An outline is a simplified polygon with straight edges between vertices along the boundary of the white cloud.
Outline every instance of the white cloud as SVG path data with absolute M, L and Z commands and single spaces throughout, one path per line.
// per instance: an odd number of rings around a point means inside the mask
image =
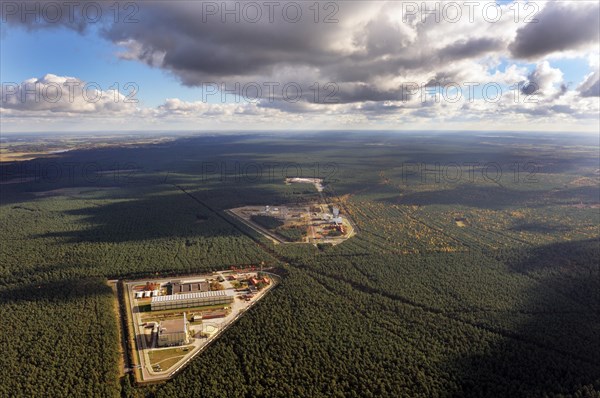
M 3 82 L 0 92 L 1 98 L 0 107 L 25 112 L 42 112 L 67 114 L 112 115 L 116 113 L 127 114 L 135 111 L 136 103 L 131 101 L 135 98 L 129 98 L 115 89 L 103 88 L 95 82 L 85 82 L 77 78 L 47 74 L 40 78 L 31 78 L 19 83 L 13 82 Z
M 99 98 L 94 102 L 86 102 L 82 89 L 86 83 L 77 78 L 48 75 L 38 79 L 33 78 L 19 84 L 16 91 L 3 92 L 7 97 L 0 108 L 3 126 L 17 128 L 28 120 L 30 125 L 49 126 L 68 122 L 78 126 L 93 120 L 93 127 L 116 126 L 122 128 L 128 124 L 141 128 L 155 124 L 167 126 L 218 128 L 238 128 L 242 126 L 252 126 L 256 128 L 341 128 L 345 126 L 368 128 L 394 128 L 410 126 L 417 128 L 441 123 L 447 128 L 459 128 L 465 123 L 479 122 L 517 125 L 531 123 L 542 117 L 546 123 L 558 123 L 562 126 L 581 122 L 594 123 L 594 115 L 598 115 L 598 101 L 582 96 L 575 90 L 561 92 L 562 73 L 545 62 L 541 62 L 529 76 L 529 81 L 535 81 L 539 85 L 540 91 L 530 98 L 514 90 L 504 89 L 500 99 L 470 98 L 467 87 L 461 87 L 461 96 L 457 101 L 451 91 L 442 91 L 437 100 L 432 93 L 424 93 L 419 90 L 413 92 L 405 100 L 385 101 L 376 100 L 334 104 L 276 101 L 209 103 L 201 101 L 185 101 L 178 98 L 168 98 L 159 106 L 142 108 L 125 102 L 124 94 L 109 90 L 92 92 Z M 17 101 L 29 84 L 41 90 L 69 85 L 80 90 L 72 89 L 72 101 L 67 94 L 58 101 Z M 507 68 L 500 80 L 522 77 L 526 70 L 513 66 Z
M 551 67 L 548 61 L 543 61 L 537 65 L 535 69 L 528 75 L 527 81 L 524 85 L 522 91 L 526 94 L 535 94 L 547 97 L 555 95 L 560 95 L 566 91 L 563 80 L 563 74 L 560 69 Z

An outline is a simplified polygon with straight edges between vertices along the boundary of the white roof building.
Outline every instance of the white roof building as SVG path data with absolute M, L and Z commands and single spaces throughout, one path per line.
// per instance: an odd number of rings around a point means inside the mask
M 151 303 L 151 309 L 156 310 L 171 309 L 197 307 L 209 305 L 225 304 L 233 301 L 235 294 L 233 290 L 221 290 L 217 291 L 212 291 L 188 293 L 153 297 Z

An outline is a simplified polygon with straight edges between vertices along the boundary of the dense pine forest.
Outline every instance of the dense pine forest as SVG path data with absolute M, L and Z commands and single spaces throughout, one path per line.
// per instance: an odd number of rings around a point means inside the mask
M 182 396 L 225 397 L 600 397 L 600 175 L 597 138 L 545 134 L 502 137 L 492 134 L 334 133 L 325 134 L 192 136 L 150 145 L 82 149 L 31 161 L 1 164 L 0 199 L 0 397 L 178 397 Z M 164 384 L 139 386 L 123 370 L 115 295 L 107 280 L 185 274 L 262 263 L 281 275 L 283 282 L 178 375 Z M 358 234 L 338 246 L 276 245 L 228 215 L 224 210 L 240 206 L 305 203 L 320 197 L 310 186 L 284 185 L 285 177 L 323 177 L 325 185 L 324 197 L 353 220 Z

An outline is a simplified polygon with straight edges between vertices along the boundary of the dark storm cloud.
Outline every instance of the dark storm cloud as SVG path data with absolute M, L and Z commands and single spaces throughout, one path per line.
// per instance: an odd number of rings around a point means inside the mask
M 171 3 L 149 2 L 140 4 L 139 18 L 140 24 L 114 24 L 103 33 L 106 37 L 117 43 L 133 40 L 145 56 L 143 60 L 149 63 L 154 62 L 158 56 L 162 56 L 162 62 L 159 66 L 172 71 L 182 78 L 184 84 L 195 85 L 212 78 L 270 74 L 275 66 L 285 64 L 294 65 L 298 64 L 317 65 L 326 64 L 330 57 L 324 46 L 336 31 L 325 24 L 316 24 L 308 15 L 296 23 L 287 22 L 280 14 L 271 24 L 266 16 L 256 23 L 250 23 L 242 19 L 236 23 L 234 16 L 229 16 L 224 24 L 219 14 L 207 16 L 202 2 L 181 2 Z M 239 2 L 231 2 L 227 4 L 242 4 Z
M 387 82 L 412 74 L 427 75 L 426 82 L 441 74 L 448 76 L 454 73 L 443 70 L 454 63 L 476 58 L 488 53 L 502 50 L 507 44 L 500 39 L 458 37 L 440 50 L 427 30 L 452 29 L 452 25 L 414 25 L 398 18 L 398 4 L 391 2 L 339 2 L 338 23 L 323 23 L 323 12 L 318 23 L 314 22 L 314 14 L 309 8 L 313 2 L 296 2 L 302 6 L 303 17 L 293 23 L 283 17 L 282 9 L 286 3 L 281 1 L 272 21 L 264 8 L 263 15 L 257 23 L 250 23 L 242 12 L 238 21 L 234 15 L 208 15 L 206 4 L 213 4 L 220 8 L 243 7 L 244 2 L 201 2 L 183 1 L 171 2 L 145 1 L 136 3 L 135 23 L 118 22 L 101 25 L 101 35 L 124 48 L 121 58 L 138 61 L 169 71 L 187 86 L 200 86 L 205 83 L 219 83 L 278 82 L 282 85 L 288 82 L 297 82 L 306 88 L 315 82 L 337 84 L 336 102 L 406 100 L 410 96 L 402 88 Z M 302 100 L 316 102 L 307 89 Z M 103 12 L 105 17 L 112 17 L 107 6 Z M 69 24 L 69 20 L 62 20 L 52 25 Z M 20 23 L 15 15 L 10 23 Z M 355 25 L 347 23 L 354 20 L 361 21 Z
M 490 38 L 476 38 L 467 40 L 463 39 L 455 42 L 441 49 L 438 54 L 439 58 L 446 61 L 477 57 L 487 53 L 499 51 L 505 47 L 504 42 L 501 40 Z
M 338 85 L 340 88 L 337 97 L 339 103 L 346 103 L 368 101 L 407 101 L 418 92 L 419 83 L 413 82 L 406 82 L 400 84 L 392 89 L 385 90 L 381 89 L 377 89 L 367 84 L 362 83 L 356 84 L 342 84 Z
M 484 54 L 502 50 L 507 44 L 500 39 L 490 38 L 458 39 L 439 51 L 422 30 L 389 16 L 389 3 L 381 7 L 362 2 L 339 3 L 338 24 L 315 23 L 307 7 L 303 18 L 298 23 L 290 23 L 277 17 L 273 23 L 263 20 L 258 23 L 234 22 L 222 23 L 221 18 L 209 18 L 204 22 L 201 3 L 178 2 L 169 4 L 153 3 L 142 3 L 138 17 L 141 23 L 132 25 L 118 24 L 105 31 L 105 36 L 114 42 L 129 45 L 128 50 L 123 56 L 129 59 L 137 59 L 154 66 L 169 70 L 187 86 L 197 86 L 207 82 L 228 80 L 242 83 L 273 81 L 281 83 L 296 82 L 307 88 L 316 81 L 322 84 L 333 82 L 339 86 L 335 102 L 403 100 L 409 98 L 401 88 L 391 86 L 384 82 L 411 73 L 423 74 L 431 71 L 430 78 L 453 62 L 477 58 Z M 363 15 L 368 8 L 374 13 L 365 23 L 350 27 L 340 23 Z M 303 99 L 314 102 L 310 94 Z
M 28 29 L 53 29 L 65 27 L 82 33 L 93 27 L 102 27 L 116 23 L 135 22 L 136 2 L 124 3 L 116 3 L 105 1 L 64 1 L 40 0 L 38 1 L 5 1 L 0 4 L 0 20 L 2 24 L 23 26 Z
M 378 18 L 368 22 L 362 31 L 357 32 L 354 39 L 355 43 L 365 48 L 369 57 L 375 57 L 388 54 L 396 54 L 400 52 L 410 44 L 411 40 L 407 26 L 400 23 L 393 22 L 385 18 Z
M 537 22 L 529 23 L 517 31 L 517 36 L 509 47 L 511 53 L 514 57 L 528 59 L 537 58 L 555 52 L 575 49 L 583 45 L 598 42 L 600 33 L 600 8 L 599 3 L 567 2 L 549 2 L 543 10 L 536 16 Z

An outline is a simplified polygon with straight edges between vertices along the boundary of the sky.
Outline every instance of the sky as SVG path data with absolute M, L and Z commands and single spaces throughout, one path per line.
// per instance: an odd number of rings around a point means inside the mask
M 38 1 L 34 2 L 3 2 L 0 11 L 0 76 L 2 81 L 0 105 L 0 128 L 2 132 L 170 130 L 308 130 L 313 129 L 554 131 L 597 132 L 600 128 L 600 2 L 594 1 L 511 2 L 311 1 L 213 1 L 67 2 Z

